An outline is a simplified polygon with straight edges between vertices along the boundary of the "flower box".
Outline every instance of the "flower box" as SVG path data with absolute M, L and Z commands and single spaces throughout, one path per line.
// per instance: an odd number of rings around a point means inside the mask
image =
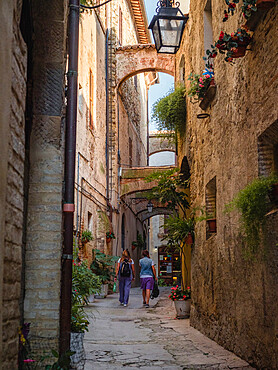
M 206 110 L 211 102 L 212 102 L 216 94 L 216 92 L 217 88 L 215 84 L 214 79 L 211 82 L 209 87 L 205 94 L 204 98 L 203 99 L 200 103 L 199 106 L 202 110 Z

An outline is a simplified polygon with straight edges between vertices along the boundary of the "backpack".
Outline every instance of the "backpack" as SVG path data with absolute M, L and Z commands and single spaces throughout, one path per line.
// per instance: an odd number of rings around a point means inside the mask
M 130 269 L 130 265 L 127 259 L 125 259 L 122 263 L 121 269 L 120 272 L 121 277 L 130 277 L 131 273 Z

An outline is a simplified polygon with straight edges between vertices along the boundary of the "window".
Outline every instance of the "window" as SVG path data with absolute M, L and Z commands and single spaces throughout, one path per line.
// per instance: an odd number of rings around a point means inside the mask
M 120 6 L 119 9 L 119 43 L 121 46 L 123 42 L 122 42 L 123 40 L 122 39 L 123 33 L 122 24 L 123 26 L 122 21 L 122 12 Z
M 213 39 L 212 20 L 212 15 L 211 0 L 207 0 L 207 2 L 204 9 L 204 13 L 203 17 L 204 23 L 204 56 L 206 51 L 206 50 L 211 48 L 211 46 L 213 43 Z
M 212 234 L 216 233 L 216 193 L 217 195 L 216 186 L 216 177 L 215 177 L 207 183 L 206 188 L 205 198 L 206 204 L 206 211 L 208 215 L 209 219 L 207 221 L 207 233 L 206 231 L 207 240 Z
M 264 131 L 258 138 L 258 171 L 259 176 L 268 176 L 274 173 L 278 174 L 278 119 Z
M 93 127 L 93 111 L 94 93 L 94 84 L 93 73 L 91 69 L 90 68 L 89 75 L 89 126 L 92 131 Z
M 93 222 L 92 213 L 88 212 L 88 230 L 92 232 L 92 228 L 93 224 L 92 226 Z

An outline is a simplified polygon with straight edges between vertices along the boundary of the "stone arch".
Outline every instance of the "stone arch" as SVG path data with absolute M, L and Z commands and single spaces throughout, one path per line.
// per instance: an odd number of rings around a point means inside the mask
M 116 51 L 117 74 L 116 79 L 116 86 L 117 88 L 125 81 L 129 78 L 137 74 L 145 72 L 153 72 L 151 71 L 167 73 L 174 76 L 175 66 L 175 59 L 173 55 L 165 54 L 158 54 L 153 44 L 143 44 L 139 45 L 126 46 L 118 47 Z
M 158 149 L 154 151 L 149 153 L 149 156 L 153 155 L 157 153 L 164 152 L 171 152 L 175 153 L 177 151 L 174 149 Z
M 140 218 L 142 222 L 143 222 L 151 218 L 152 217 L 159 215 L 167 215 L 172 214 L 172 211 L 168 209 L 165 207 L 157 207 L 152 209 L 154 210 L 151 213 L 146 210 L 145 212 L 145 210 L 140 213 Z

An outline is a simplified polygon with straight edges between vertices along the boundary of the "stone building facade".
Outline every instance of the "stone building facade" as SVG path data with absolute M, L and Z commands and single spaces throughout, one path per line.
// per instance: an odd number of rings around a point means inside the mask
M 266 176 L 277 167 L 277 141 L 278 137 L 277 114 L 277 15 L 278 9 L 277 5 L 261 16 L 254 33 L 250 48 L 245 57 L 236 59 L 234 65 L 225 62 L 221 54 L 214 59 L 214 71 L 217 90 L 216 96 L 204 112 L 197 104 L 193 104 L 187 99 L 186 136 L 180 141 L 179 152 L 179 164 L 186 155 L 190 166 L 192 206 L 213 207 L 216 215 L 217 225 L 217 233 L 211 235 L 207 233 L 205 220 L 196 224 L 196 240 L 192 255 L 192 289 L 193 295 L 191 317 L 192 325 L 228 349 L 234 352 L 258 368 L 274 369 L 278 367 L 278 343 L 277 339 L 278 327 L 278 276 L 277 272 L 278 210 L 273 205 L 272 212 L 266 215 L 268 248 L 264 258 L 259 253 L 254 260 L 244 260 L 243 245 L 239 227 L 239 216 L 237 212 L 228 214 L 224 213 L 225 205 L 230 202 L 237 193 L 258 176 Z M 225 1 L 191 0 L 188 20 L 180 49 L 176 57 L 176 83 L 184 83 L 189 88 L 187 77 L 191 72 L 200 74 L 204 69 L 204 59 L 205 51 L 213 41 L 217 40 L 221 31 L 232 32 L 245 22 L 239 4 L 234 15 L 227 22 L 222 23 L 225 6 Z M 205 119 L 197 119 L 200 112 L 209 114 Z M 265 245 L 258 248 L 262 251 Z
M 122 249 L 127 248 L 131 249 L 131 242 L 137 238 L 137 232 L 141 234 L 146 233 L 146 227 L 136 216 L 135 209 L 120 198 L 120 172 L 121 168 L 147 165 L 147 98 L 149 82 L 155 79 L 155 73 L 142 73 L 128 79 L 118 87 L 116 78 L 117 76 L 116 49 L 128 45 L 144 44 L 151 40 L 147 29 L 145 9 L 142 1 L 129 1 L 123 0 L 116 3 L 112 2 L 90 12 L 81 14 L 80 27 L 79 56 L 79 89 L 76 172 L 76 212 L 75 216 L 76 236 L 80 236 L 83 230 L 91 230 L 94 239 L 81 249 L 84 257 L 91 261 L 93 248 L 97 248 L 106 253 L 117 255 L 121 254 Z M 116 239 L 107 244 L 105 236 L 106 231 L 113 231 Z
M 63 181 L 64 81 L 66 41 L 66 1 L 37 1 L 19 0 L 1 2 L 0 7 L 2 16 L 1 29 L 2 36 L 0 58 L 1 90 L 1 116 L 0 125 L 3 142 L 1 153 L 1 181 L 0 274 L 0 367 L 4 369 L 15 369 L 18 365 L 18 328 L 25 322 L 31 323 L 31 332 L 33 340 L 34 347 L 45 340 L 49 347 L 58 349 L 60 294 L 60 281 L 62 238 L 62 185 Z

